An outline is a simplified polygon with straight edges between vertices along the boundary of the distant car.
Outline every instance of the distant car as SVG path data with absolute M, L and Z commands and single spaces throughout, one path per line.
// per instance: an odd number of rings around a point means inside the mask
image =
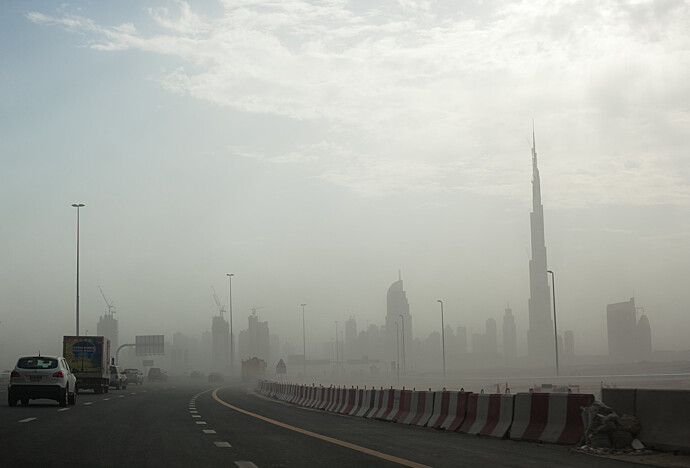
M 149 370 L 148 376 L 148 380 L 151 381 L 166 381 L 167 379 L 167 375 L 163 369 L 157 368 L 154 367 Z
M 10 380 L 11 372 L 11 370 L 4 370 L 0 375 L 0 385 L 8 385 Z
M 210 372 L 208 378 L 208 382 L 223 382 L 224 380 L 224 376 L 222 373 L 218 372 Z
M 190 375 L 190 378 L 193 379 L 198 379 L 203 377 L 203 374 L 199 371 L 192 371 Z
M 124 369 L 124 373 L 126 378 L 127 385 L 143 385 L 143 373 L 140 372 L 139 369 L 133 368 L 127 368 L 129 369 Z
M 8 389 L 8 406 L 15 406 L 19 400 L 26 407 L 31 399 L 39 399 L 43 398 L 56 400 L 60 406 L 72 405 L 76 404 L 76 379 L 63 356 L 27 356 L 20 357 L 14 369 L 10 374 L 10 381 Z
M 126 389 L 127 385 L 127 378 L 119 366 L 114 365 L 110 365 L 110 387 L 114 387 L 117 389 Z

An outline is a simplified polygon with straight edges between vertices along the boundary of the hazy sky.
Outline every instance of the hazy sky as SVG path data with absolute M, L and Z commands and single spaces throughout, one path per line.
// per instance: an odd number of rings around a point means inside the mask
M 246 327 L 246 317 L 254 305 L 273 332 L 301 343 L 301 303 L 305 302 L 309 345 L 334 335 L 334 322 L 355 314 L 360 328 L 384 322 L 386 290 L 401 270 L 418 338 L 441 328 L 437 299 L 445 300 L 446 324 L 483 330 L 486 318 L 500 319 L 508 303 L 517 317 L 520 352 L 526 351 L 532 122 L 534 118 L 542 184 L 549 269 L 555 270 L 559 329 L 573 329 L 578 354 L 606 353 L 605 305 L 634 297 L 650 319 L 655 349 L 688 348 L 690 319 L 690 5 L 683 1 L 321 1 L 317 2 L 163 1 L 74 2 L 10 1 L 0 2 L 0 205 L 3 221 L 0 225 L 0 349 L 21 344 L 23 353 L 57 346 L 62 335 L 74 333 L 76 212 L 71 203 L 86 203 L 81 212 L 81 325 L 92 333 L 106 308 L 97 286 L 116 304 L 122 344 L 138 334 L 202 333 L 216 312 L 211 285 L 227 303 L 227 273 L 232 271 L 235 330 Z

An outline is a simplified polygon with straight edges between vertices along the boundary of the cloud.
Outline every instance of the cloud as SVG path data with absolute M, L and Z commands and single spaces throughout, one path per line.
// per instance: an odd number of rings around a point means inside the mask
M 681 160 L 688 137 L 678 137 L 688 120 L 690 65 L 689 9 L 685 2 L 556 2 L 552 1 L 462 4 L 452 9 L 434 2 L 402 0 L 396 4 L 374 3 L 363 5 L 342 1 L 239 2 L 226 0 L 220 16 L 206 19 L 186 2 L 172 2 L 173 8 L 151 8 L 149 12 L 158 30 L 139 31 L 131 22 L 108 28 L 78 15 L 50 16 L 36 12 L 26 15 L 30 21 L 88 34 L 89 46 L 102 51 L 139 50 L 178 58 L 180 66 L 157 77 L 162 88 L 242 112 L 272 115 L 297 121 L 325 123 L 340 139 L 340 165 L 324 168 L 323 179 L 366 195 L 396 192 L 404 182 L 420 190 L 436 190 L 443 183 L 481 192 L 527 197 L 528 162 L 511 155 L 528 153 L 517 141 L 529 133 L 529 119 L 536 116 L 539 129 L 553 129 L 542 139 L 563 138 L 550 146 L 559 148 L 560 171 L 549 174 L 559 192 L 551 198 L 560 204 L 636 202 L 688 204 L 690 196 L 687 180 L 688 165 Z M 636 140 L 643 131 L 673 133 L 680 141 L 663 155 L 668 166 L 650 164 L 651 152 L 639 150 Z M 302 146 L 267 160 L 277 163 L 319 161 Z M 475 177 L 470 183 L 449 180 L 443 168 L 456 161 Z M 601 159 L 612 163 L 612 168 L 591 173 L 573 173 L 564 166 L 599 167 Z M 319 134 L 311 145 L 323 140 Z

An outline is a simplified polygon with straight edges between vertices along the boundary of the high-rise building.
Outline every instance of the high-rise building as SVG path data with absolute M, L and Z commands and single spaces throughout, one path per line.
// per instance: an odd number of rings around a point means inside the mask
M 510 307 L 505 309 L 505 314 L 503 318 L 503 323 L 502 327 L 503 331 L 503 355 L 506 360 L 511 361 L 517 359 L 517 339 L 515 318 Z
M 401 333 L 400 345 L 401 361 L 403 365 L 409 356 L 407 350 L 403 351 L 412 341 L 412 329 L 411 316 L 409 310 L 409 304 L 403 286 L 403 281 L 399 275 L 399 280 L 393 283 L 389 288 L 387 295 L 387 311 L 385 324 L 386 344 L 385 359 L 389 362 L 396 361 L 398 341 L 397 336 L 398 326 Z
M 494 356 L 498 354 L 497 324 L 495 319 L 491 318 L 486 320 L 486 335 L 485 339 L 486 351 L 487 355 Z
M 637 358 L 637 354 L 638 345 L 637 340 L 638 336 L 635 303 L 634 297 L 627 301 L 607 305 L 607 327 L 609 356 L 613 362 L 634 362 Z
M 222 315 L 212 317 L 211 342 L 211 359 L 212 369 L 216 371 L 226 372 L 229 371 L 230 365 L 230 353 L 229 330 L 229 324 Z
M 113 313 L 106 313 L 105 315 L 101 316 L 97 324 L 97 336 L 103 336 L 110 340 L 111 356 L 115 357 L 115 355 L 119 346 L 119 339 L 118 320 L 114 318 Z
M 530 216 L 531 238 L 531 251 L 532 257 L 529 262 L 530 296 L 528 303 L 529 318 L 528 341 L 528 354 L 532 359 L 541 361 L 550 359 L 554 352 L 554 345 L 553 324 L 551 316 L 551 307 L 547 276 L 547 259 L 544 230 L 544 219 L 543 206 L 541 200 L 540 179 L 537 161 L 536 143 L 533 130 L 532 163 L 532 182 L 533 208 Z
M 260 322 L 255 310 L 252 313 L 248 318 L 248 329 L 240 331 L 239 340 L 239 351 L 241 359 L 246 359 L 254 357 L 265 360 L 270 360 L 270 353 L 269 330 L 268 321 Z
M 354 317 L 350 317 L 345 323 L 345 332 L 344 339 L 345 337 L 344 350 L 344 360 L 357 359 L 361 357 L 357 355 L 357 328 L 356 321 Z

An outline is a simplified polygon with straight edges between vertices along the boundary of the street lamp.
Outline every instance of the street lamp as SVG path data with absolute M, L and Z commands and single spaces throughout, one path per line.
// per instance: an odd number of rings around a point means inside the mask
M 338 361 L 339 363 L 338 356 L 338 321 L 335 321 L 336 329 L 335 351 L 335 358 L 336 370 L 338 370 Z
M 445 333 L 444 322 L 443 301 L 441 300 L 437 300 L 441 305 L 441 313 L 442 335 L 442 348 L 443 370 L 443 377 L 445 378 L 446 373 L 445 352 Z
M 399 341 L 400 343 L 399 334 L 399 324 L 400 323 L 396 322 L 396 350 L 397 354 L 396 359 L 396 367 L 397 383 L 399 386 L 400 365 L 399 366 L 400 356 L 400 352 Z
M 234 348 L 233 325 L 232 302 L 232 278 L 235 274 L 227 273 L 226 275 L 229 279 L 229 308 L 230 330 L 230 372 L 231 376 L 234 376 Z
M 76 335 L 79 336 L 79 226 L 80 208 L 85 206 L 85 204 L 73 204 L 70 206 L 77 208 L 77 220 L 76 253 Z
M 306 342 L 305 321 L 305 309 L 306 303 L 301 303 L 303 304 L 300 304 L 302 308 L 303 328 L 303 358 L 304 374 L 306 378 Z
M 404 317 L 402 314 L 398 314 L 401 319 L 402 323 L 402 357 L 403 371 L 403 375 L 407 374 L 406 373 L 406 365 L 405 344 L 405 332 L 404 321 Z
M 559 377 L 559 366 L 558 345 L 557 322 L 556 310 L 555 287 L 555 279 L 554 272 L 550 270 L 546 272 L 551 274 L 552 284 L 553 310 L 554 308 L 554 326 L 555 348 L 556 370 L 556 376 Z

